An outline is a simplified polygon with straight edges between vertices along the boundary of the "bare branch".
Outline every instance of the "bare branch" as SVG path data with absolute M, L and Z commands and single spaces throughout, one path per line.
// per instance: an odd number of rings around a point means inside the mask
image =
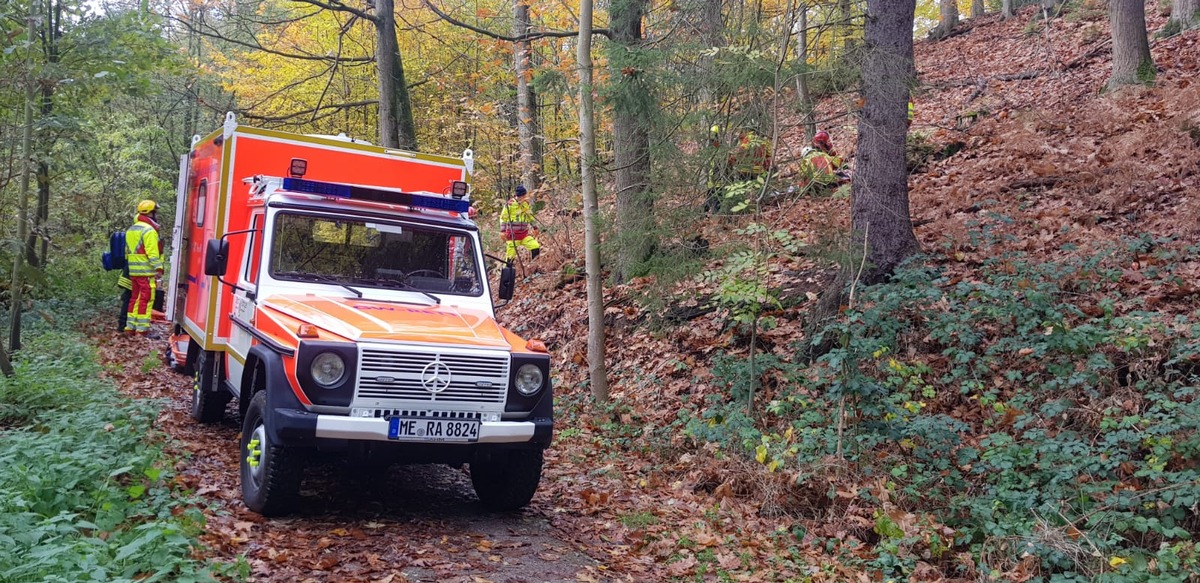
M 578 31 L 549 31 L 533 32 L 516 36 L 503 35 L 489 30 L 474 26 L 458 20 L 448 15 L 432 4 L 431 0 L 422 0 L 422 3 L 443 20 L 455 26 L 466 29 L 491 38 L 508 42 L 521 42 L 544 38 L 559 38 L 578 37 Z M 607 29 L 593 29 L 593 33 L 601 35 L 611 39 L 611 32 Z
M 362 10 L 351 7 L 337 0 L 330 0 L 326 1 L 316 0 L 293 0 L 291 1 L 309 4 L 324 9 L 342 12 L 347 12 L 364 19 L 373 22 L 378 22 L 378 18 L 374 15 Z
M 313 115 L 312 119 L 304 120 L 308 122 L 315 121 L 343 110 L 366 106 L 378 105 L 378 100 L 368 100 L 364 101 L 335 104 L 328 104 L 279 116 L 262 116 L 254 114 L 246 110 L 240 110 L 236 112 L 238 116 L 262 122 L 288 122 L 306 116 Z M 316 116 L 320 111 L 328 111 L 324 115 Z
M 227 37 L 212 27 L 203 24 L 195 25 L 187 20 L 171 16 L 170 19 L 178 22 L 188 30 L 205 37 L 215 39 L 235 45 L 287 58 L 299 60 L 348 63 L 359 62 L 365 63 L 374 61 L 373 57 L 365 57 L 343 58 L 297 53 L 290 53 L 265 47 L 255 39 L 253 43 Z

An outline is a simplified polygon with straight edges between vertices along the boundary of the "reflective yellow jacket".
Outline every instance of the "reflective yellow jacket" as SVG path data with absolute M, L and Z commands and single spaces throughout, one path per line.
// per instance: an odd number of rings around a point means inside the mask
M 502 209 L 500 215 L 500 221 L 503 223 L 532 223 L 534 220 L 534 215 L 528 202 L 523 200 L 511 199 Z
M 157 224 L 147 217 L 139 215 L 138 219 L 126 232 L 126 258 L 130 277 L 152 277 L 163 270 L 163 262 L 157 228 Z

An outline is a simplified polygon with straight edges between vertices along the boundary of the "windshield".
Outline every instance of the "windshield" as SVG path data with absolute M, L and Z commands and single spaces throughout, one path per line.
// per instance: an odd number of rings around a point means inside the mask
M 270 274 L 275 279 L 297 281 L 320 281 L 340 285 L 400 289 L 423 292 L 479 296 L 483 289 L 472 238 L 468 234 L 424 225 L 379 223 L 354 219 L 319 217 L 281 213 L 276 216 L 271 253 Z

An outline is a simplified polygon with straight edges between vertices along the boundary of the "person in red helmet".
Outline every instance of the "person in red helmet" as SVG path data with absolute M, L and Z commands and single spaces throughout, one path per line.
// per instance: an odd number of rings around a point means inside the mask
M 832 187 L 845 182 L 848 178 L 844 172 L 843 162 L 834 149 L 829 135 L 826 131 L 822 130 L 816 133 L 812 140 L 812 147 L 804 148 L 802 152 L 805 164 L 806 184 L 821 187 Z
M 833 147 L 829 134 L 825 130 L 820 130 L 814 136 L 813 141 L 813 147 L 827 155 L 836 158 L 837 154 Z

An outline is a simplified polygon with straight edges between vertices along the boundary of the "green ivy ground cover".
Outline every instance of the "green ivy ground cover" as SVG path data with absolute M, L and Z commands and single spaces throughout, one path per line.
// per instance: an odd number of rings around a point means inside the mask
M 16 360 L 17 375 L 0 379 L 0 582 L 117 581 L 212 581 L 210 567 L 191 557 L 204 517 L 193 503 L 172 488 L 170 460 L 164 457 L 160 438 L 151 435 L 156 411 L 153 404 L 132 402 L 122 397 L 108 381 L 102 379 L 92 350 L 76 336 L 48 332 L 29 340 Z
M 732 390 L 730 397 L 685 420 L 690 435 L 754 457 L 767 471 L 793 474 L 798 488 L 839 460 L 860 485 L 859 499 L 877 508 L 869 558 L 837 541 L 814 541 L 798 530 L 797 539 L 842 550 L 844 561 L 875 572 L 885 580 L 906 581 L 921 564 L 934 565 L 944 574 L 1000 581 L 1020 575 L 1034 581 L 1168 582 L 1194 580 L 1200 570 L 1200 313 L 1160 313 L 1144 297 L 1123 294 L 1121 265 L 1130 262 L 1119 253 L 1049 264 L 1018 254 L 993 256 L 967 276 L 945 275 L 941 269 L 917 265 L 901 271 L 891 282 L 862 290 L 856 304 L 812 342 L 831 339 L 835 347 L 811 364 L 767 354 L 750 368 L 743 358 L 722 357 L 712 369 Z M 1164 291 L 1182 283 L 1171 267 L 1183 252 L 1163 242 L 1134 241 L 1125 253 L 1153 256 L 1141 273 Z M 749 371 L 786 377 L 784 388 L 753 417 L 745 415 Z

